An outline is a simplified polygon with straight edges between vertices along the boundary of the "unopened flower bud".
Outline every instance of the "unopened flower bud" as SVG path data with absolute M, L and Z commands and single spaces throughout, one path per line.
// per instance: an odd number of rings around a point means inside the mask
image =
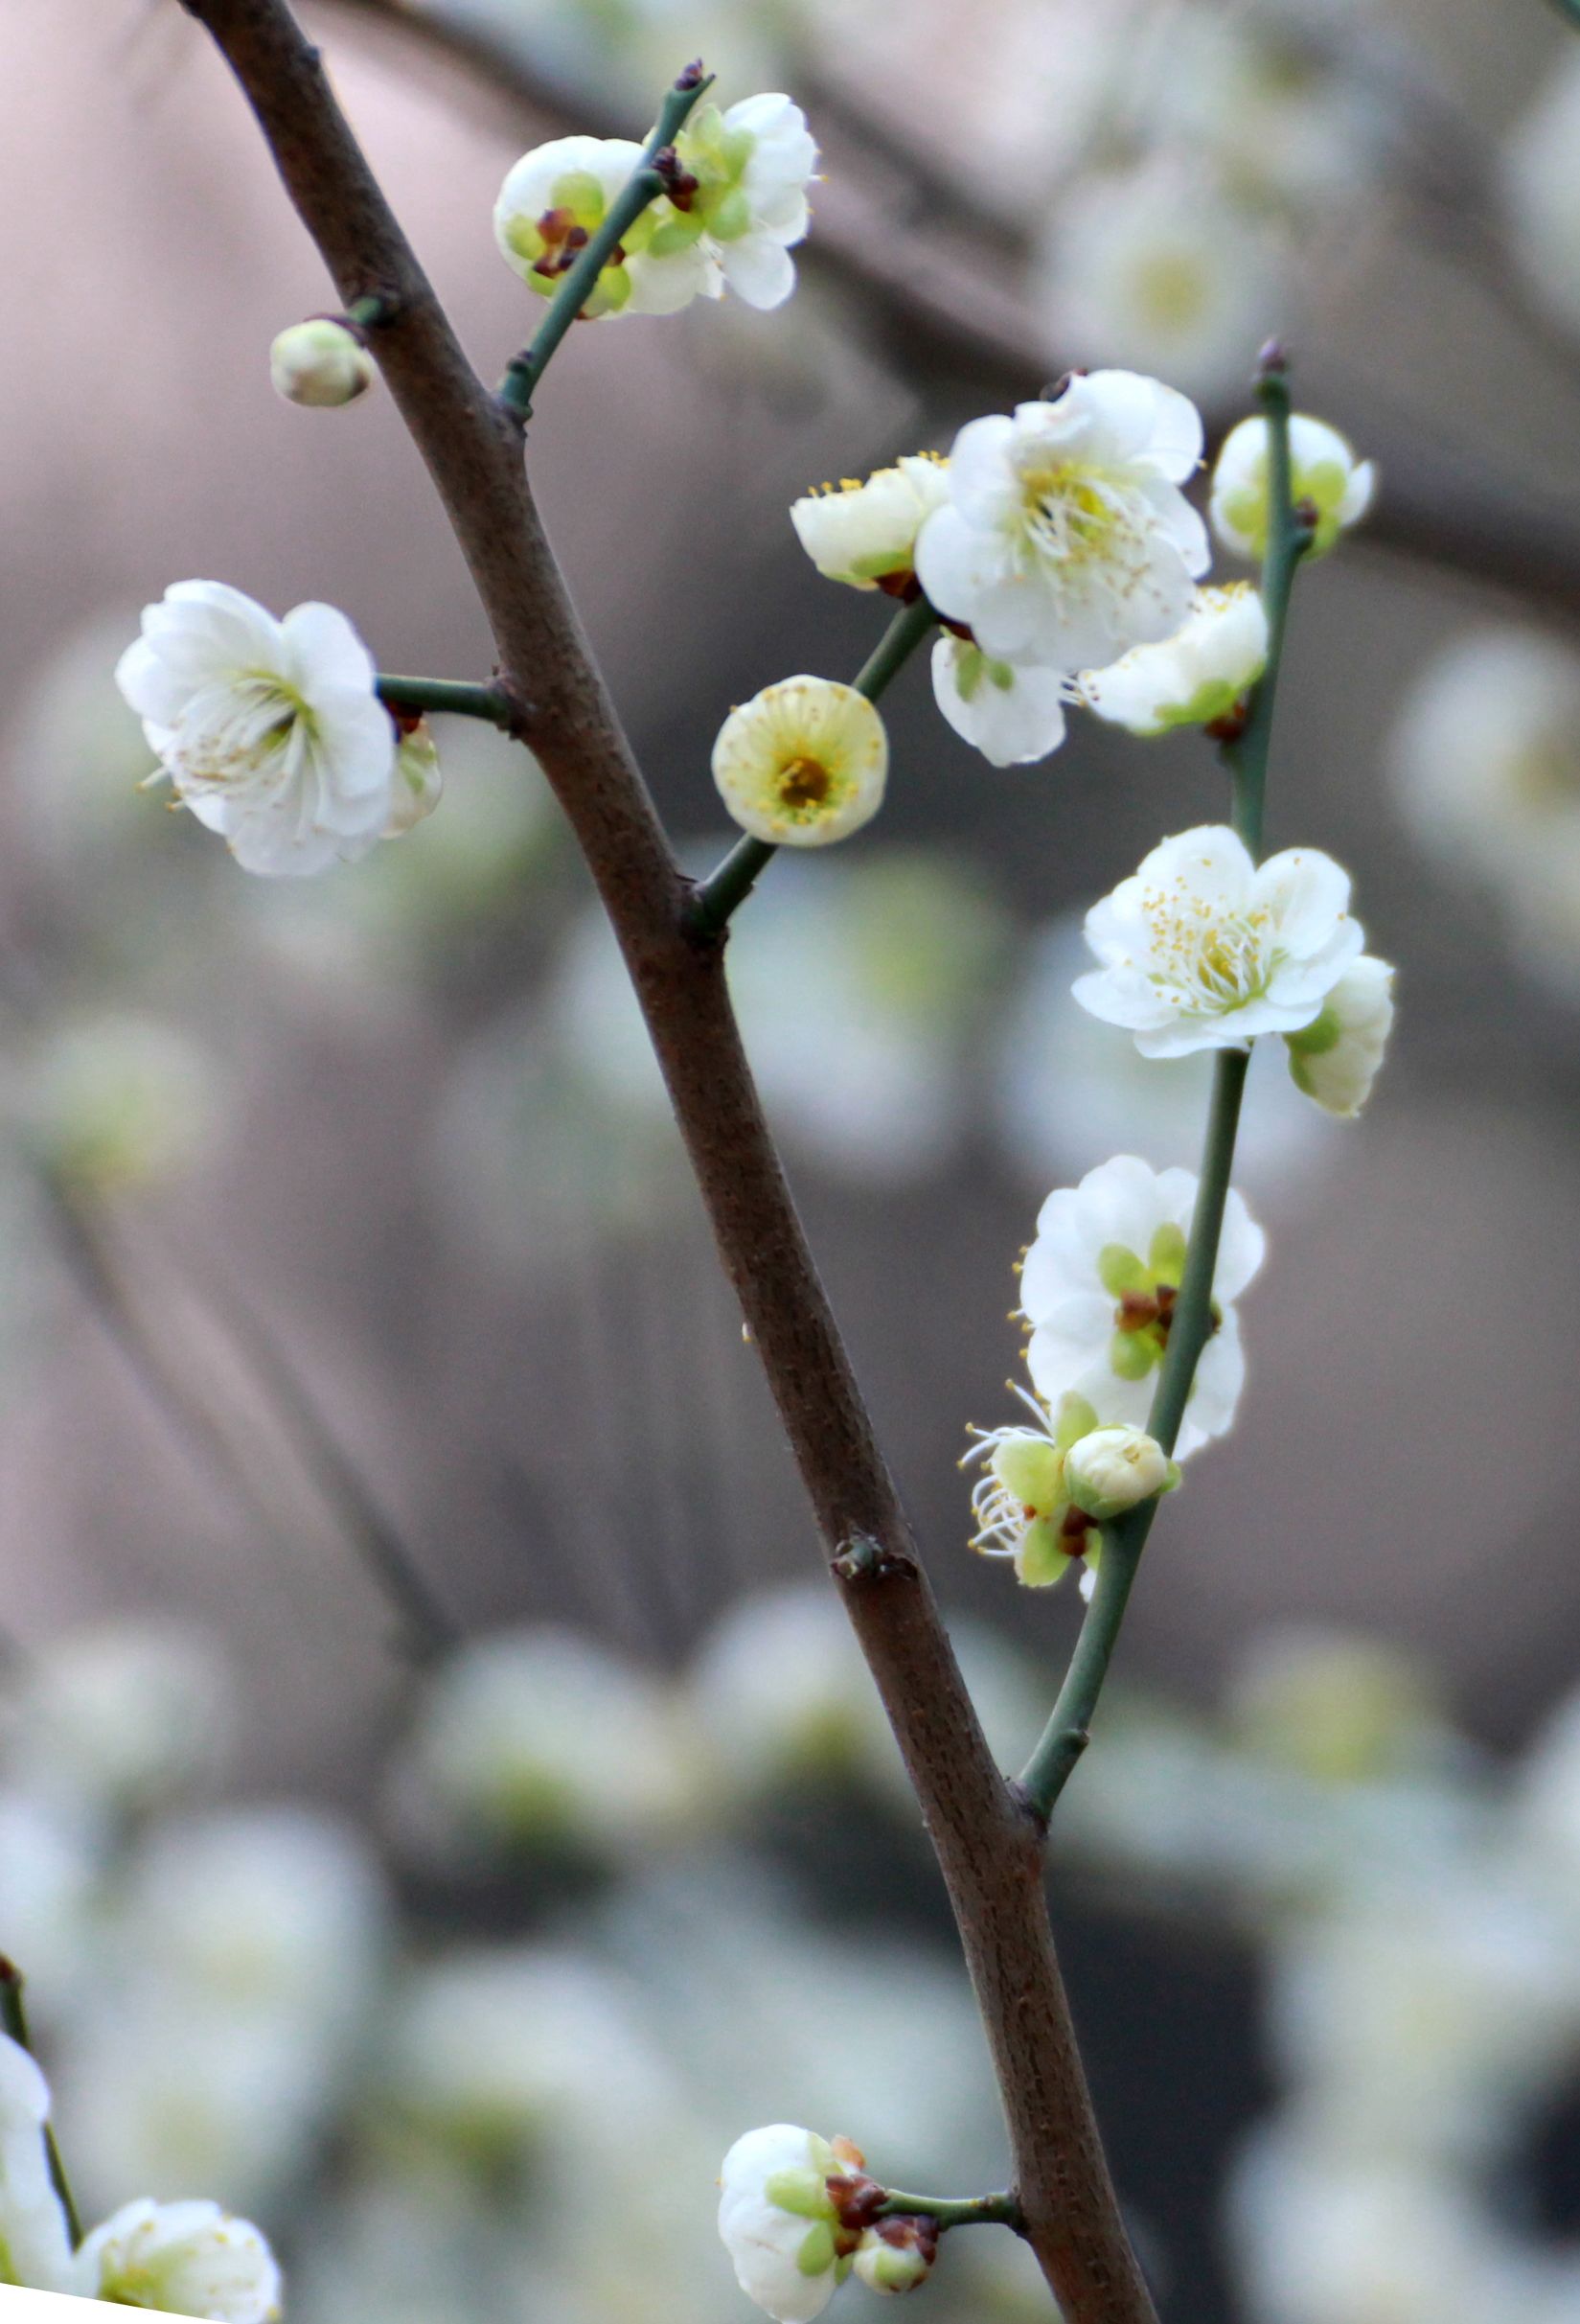
M 383 836 L 389 839 L 403 836 L 431 815 L 443 793 L 443 772 L 431 729 L 424 717 L 401 731 L 394 763 L 390 813 Z
M 1111 1519 L 1164 1489 L 1173 1482 L 1173 1465 L 1159 1444 L 1144 1431 L 1127 1424 L 1096 1428 L 1073 1446 L 1065 1458 L 1065 1486 L 1073 1503 L 1098 1522 Z
M 308 407 L 336 407 L 357 400 L 374 382 L 376 369 L 365 348 L 347 326 L 330 317 L 316 317 L 289 327 L 275 337 L 270 350 L 270 375 L 275 390 L 286 401 Z
M 927 2217 L 897 2216 L 883 2220 L 865 2232 L 855 2255 L 854 2271 L 872 2290 L 892 2294 L 912 2291 L 927 2280 L 937 2253 L 938 2232 L 935 2221 Z

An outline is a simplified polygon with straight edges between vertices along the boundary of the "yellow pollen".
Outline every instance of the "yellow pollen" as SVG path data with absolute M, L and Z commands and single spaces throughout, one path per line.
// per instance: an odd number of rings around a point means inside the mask
M 781 769 L 778 783 L 778 794 L 781 803 L 789 810 L 814 808 L 827 803 L 832 788 L 832 778 L 828 770 L 819 760 L 798 754 Z

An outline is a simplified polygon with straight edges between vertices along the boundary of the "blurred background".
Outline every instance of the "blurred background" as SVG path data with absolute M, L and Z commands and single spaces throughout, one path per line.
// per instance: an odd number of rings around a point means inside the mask
M 739 2130 L 782 2116 L 856 2138 L 885 2180 L 961 2194 L 999 2182 L 1003 2142 L 947 1912 L 687 1181 L 640 1031 L 555 809 L 527 760 L 480 728 L 445 728 L 446 801 L 410 838 L 310 884 L 248 880 L 202 831 L 136 789 L 149 755 L 110 678 L 143 604 L 187 575 L 345 607 L 384 668 L 485 678 L 491 651 L 457 556 L 386 397 L 309 415 L 272 395 L 267 341 L 330 295 L 233 86 L 174 0 L 10 0 L 0 257 L 14 318 L 0 381 L 0 965 L 6 1002 L 0 1075 L 0 1945 L 25 1967 L 84 2204 L 212 2193 L 278 2236 L 303 2324 L 735 2319 L 748 2312 L 713 2234 L 712 2177 Z M 1580 1612 L 1571 1314 L 1580 1278 L 1580 37 L 1538 0 L 351 0 L 308 12 L 356 126 L 478 363 L 492 377 L 536 319 L 488 221 L 510 161 L 567 127 L 643 131 L 659 89 L 700 52 L 731 99 L 783 85 L 805 104 L 826 161 L 794 307 L 765 316 L 732 303 L 572 334 L 534 419 L 529 460 L 551 530 L 672 830 L 700 866 L 724 844 L 706 758 L 724 708 L 795 668 L 853 674 L 883 611 L 817 581 L 787 521 L 798 492 L 928 445 L 1078 363 L 1131 363 L 1193 393 L 1221 435 L 1271 332 L 1294 350 L 1296 397 L 1381 464 L 1375 518 L 1300 584 L 1270 804 L 1271 844 L 1317 843 L 1354 869 L 1370 947 L 1401 968 L 1393 1053 L 1362 1126 L 1330 1125 L 1259 1055 L 1238 1177 L 1272 1245 L 1244 1315 L 1251 1375 L 1234 1437 L 1195 1462 L 1148 1559 L 1099 1739 L 1061 1808 L 1052 1903 L 1114 2168 L 1167 2315 L 1182 2324 L 1564 2324 L 1580 2316 Z M 731 978 L 814 1242 L 1004 1764 L 1036 1739 L 1080 1609 L 970 1558 L 965 1425 L 1011 1419 L 1013 1263 L 1045 1193 L 1117 1150 L 1194 1163 L 1206 1083 L 1195 1061 L 1153 1067 L 1070 1002 L 1082 911 L 1161 836 L 1222 811 L 1211 748 L 1080 728 L 1043 767 L 996 772 L 943 726 L 918 670 L 885 702 L 896 765 L 882 818 L 835 858 L 777 863 L 731 938 Z M 1011 2237 L 951 2237 L 927 2297 L 943 2322 L 1046 2313 Z

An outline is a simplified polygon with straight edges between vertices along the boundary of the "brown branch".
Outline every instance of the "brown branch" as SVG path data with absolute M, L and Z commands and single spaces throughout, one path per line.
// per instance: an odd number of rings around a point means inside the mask
M 957 393 L 1005 404 L 1025 398 L 1065 366 L 1051 340 L 1007 280 L 984 267 L 980 233 L 968 258 L 957 241 L 930 235 L 913 222 L 914 203 L 894 203 L 866 192 L 849 173 L 819 190 L 814 233 L 797 259 L 810 270 L 858 293 L 861 318 L 903 377 L 924 373 Z M 1348 432 L 1381 470 L 1385 487 L 1353 546 L 1436 568 L 1528 600 L 1542 612 L 1580 619 L 1580 510 L 1557 504 L 1482 462 L 1437 451 L 1375 409 L 1359 406 L 1344 416 Z M 632 124 L 602 107 L 597 96 L 569 91 L 535 68 L 520 40 L 400 7 L 395 0 L 334 0 L 339 9 L 402 38 L 422 41 L 512 98 L 540 124 L 629 136 Z
M 1042 1888 L 1042 1833 L 989 1753 L 818 1278 L 763 1117 L 725 994 L 721 946 L 688 940 L 681 921 L 688 889 L 674 862 L 541 530 L 523 470 L 519 431 L 472 372 L 284 0 L 184 0 L 219 45 L 259 118 L 290 197 L 323 255 L 343 303 L 378 290 L 396 302 L 394 320 L 371 334 L 374 351 L 444 502 L 492 628 L 517 732 L 535 750 L 583 846 L 633 978 L 725 1264 L 759 1350 L 841 1593 L 905 1758 L 950 1897 L 1002 2094 L 1027 2235 L 1070 2324 L 1147 2324 L 1155 2312 L 1124 2232 L 1107 2171 L 1055 1959 Z

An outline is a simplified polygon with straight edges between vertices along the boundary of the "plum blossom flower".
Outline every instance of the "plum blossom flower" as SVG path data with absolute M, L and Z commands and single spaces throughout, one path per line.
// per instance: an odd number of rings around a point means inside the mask
M 507 264 L 539 295 L 550 299 L 642 161 L 642 148 L 631 140 L 570 134 L 530 150 L 507 173 L 493 210 L 494 240 Z M 581 312 L 590 319 L 623 313 L 665 314 L 684 309 L 703 288 L 707 264 L 689 227 L 673 247 L 662 239 L 668 202 L 654 202 L 639 216 L 605 266 Z
M 1246 583 L 1198 589 L 1192 607 L 1179 630 L 1167 639 L 1135 647 L 1108 668 L 1082 672 L 1075 686 L 1080 702 L 1106 722 L 1149 738 L 1181 725 L 1208 725 L 1232 714 L 1265 668 L 1268 651 L 1268 620 L 1259 593 Z
M 844 2140 L 830 2142 L 797 2126 L 777 2123 L 745 2133 L 732 2145 L 722 2163 L 719 2229 L 744 2291 L 780 2324 L 812 2324 L 849 2271 L 860 2235 L 845 2228 L 828 2183 L 861 2168 L 860 2152 Z
M 1376 491 L 1376 469 L 1371 461 L 1359 461 L 1345 438 L 1330 426 L 1307 415 L 1295 414 L 1289 421 L 1293 500 L 1309 502 L 1317 514 L 1309 554 L 1319 557 L 1333 548 L 1341 534 L 1365 516 Z M 1259 416 L 1241 421 L 1225 440 L 1213 472 L 1209 512 L 1214 532 L 1226 549 L 1257 562 L 1265 554 L 1268 532 L 1268 423 Z
M 955 438 L 949 465 L 950 500 L 924 524 L 918 542 L 917 570 L 925 591 L 942 614 L 970 627 L 978 645 L 992 656 L 1072 671 L 1108 664 L 1133 645 L 1171 635 L 1189 610 L 1193 583 L 1210 562 L 1205 528 L 1178 488 L 1200 463 L 1201 418 L 1187 399 L 1157 381 L 1129 371 L 1102 370 L 1073 377 L 1056 399 L 1019 404 L 1013 416 L 993 415 L 969 423 Z
M 1156 1370 L 1166 1347 L 1197 1202 L 1198 1180 L 1180 1167 L 1156 1173 L 1135 1157 L 1119 1156 L 1091 1170 L 1075 1188 L 1058 1188 L 1044 1201 L 1020 1277 L 1020 1309 L 1031 1327 L 1027 1363 L 1039 1397 L 1051 1412 L 1067 1393 L 1083 1398 L 1101 1421 L 1146 1425 Z M 1262 1264 L 1266 1240 L 1235 1189 L 1227 1197 L 1212 1289 L 1212 1328 L 1201 1357 L 1175 1450 L 1179 1460 L 1227 1430 L 1233 1416 L 1246 1371 L 1234 1303 Z
M 327 605 L 305 603 L 279 621 L 244 593 L 217 582 L 190 581 L 174 585 L 142 615 L 142 635 L 122 656 L 115 675 L 122 694 L 143 721 L 145 735 L 182 801 L 206 827 L 224 836 L 241 867 L 265 875 L 309 873 L 366 855 L 385 831 L 391 810 L 396 731 L 377 695 L 372 658 L 345 614 Z
M 287 401 L 306 407 L 337 407 L 358 399 L 374 382 L 377 373 L 365 346 L 346 325 L 332 317 L 319 316 L 288 327 L 275 337 L 270 348 L 270 377 L 276 392 Z
M 680 169 L 696 180 L 696 192 L 658 205 L 665 214 L 654 232 L 651 248 L 655 258 L 694 231 L 704 293 L 717 298 L 726 287 L 752 307 L 768 310 L 782 304 L 794 288 L 795 271 L 790 249 L 805 239 L 811 219 L 806 190 L 817 168 L 818 150 L 800 108 L 783 93 L 765 93 L 739 102 L 722 112 L 709 104 L 694 112 L 675 141 Z
M 1330 993 L 1318 1017 L 1302 1031 L 1284 1035 L 1290 1053 L 1290 1070 L 1296 1086 L 1329 1113 L 1348 1120 L 1356 1117 L 1365 1103 L 1382 1061 L 1394 1015 L 1392 966 L 1363 954 L 1352 961 Z
M 916 539 L 924 520 L 948 498 L 948 468 L 937 455 L 904 455 L 893 465 L 876 471 L 862 482 L 853 478 L 805 494 L 791 505 L 790 518 L 802 546 L 822 576 L 862 589 L 886 588 L 890 594 L 901 594 L 913 578 Z
M 1241 840 L 1227 826 L 1206 826 L 1168 839 L 1147 856 L 1137 871 L 1088 912 L 1086 941 L 1102 966 L 1074 982 L 1074 997 L 1091 1015 L 1131 1029 L 1144 1057 L 1173 1057 L 1202 1047 L 1242 1046 L 1261 1032 L 1296 1032 L 1313 1024 L 1340 978 L 1364 943 L 1362 930 L 1349 914 L 1350 879 L 1328 856 L 1312 849 L 1288 849 L 1256 866 Z
M 984 1467 L 973 1489 L 972 1507 L 977 1529 L 970 1546 L 979 1554 L 1012 1559 L 1018 1579 L 1030 1588 L 1057 1585 L 1077 1558 L 1094 1558 L 1101 1539 L 1086 1511 L 1074 1506 L 1065 1473 L 1070 1449 L 1098 1423 L 1095 1409 L 1082 1396 L 1069 1392 L 1060 1398 L 1056 1411 L 1018 1387 L 1015 1391 L 1037 1423 L 971 1432 L 978 1438 L 961 1465 L 979 1460 Z
M 143 2197 L 124 2206 L 87 2237 L 73 2262 L 73 2290 L 87 2298 L 211 2320 L 211 2324 L 269 2324 L 280 2312 L 281 2275 L 265 2239 L 252 2222 L 229 2216 L 209 2199 L 158 2203 Z
M 7 2035 L 0 2035 L 0 2284 L 60 2292 L 72 2289 L 71 2244 L 63 2210 L 52 2181 L 45 2140 L 51 2095 L 42 2074 L 27 2050 Z
M 852 686 L 804 674 L 774 683 L 730 713 L 715 743 L 711 764 L 716 783 L 729 814 L 742 828 L 765 841 L 794 846 L 822 846 L 848 837 L 875 816 L 883 797 L 888 759 L 887 736 L 875 706 Z
M 1154 1437 L 1129 1423 L 1091 1429 L 1073 1444 L 1066 1461 L 1065 1484 L 1075 1506 L 1094 1520 L 1106 1522 L 1166 1489 L 1176 1479 L 1175 1467 Z
M 930 660 L 936 704 L 950 726 L 996 767 L 1042 761 L 1062 744 L 1065 730 L 1066 679 L 1058 669 L 996 659 L 972 641 L 948 633 L 937 639 Z

